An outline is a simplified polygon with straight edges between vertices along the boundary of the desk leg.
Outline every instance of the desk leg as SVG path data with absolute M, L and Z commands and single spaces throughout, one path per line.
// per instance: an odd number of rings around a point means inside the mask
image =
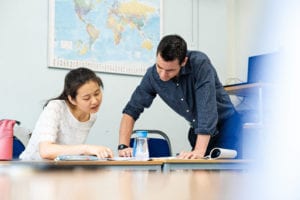
M 170 172 L 170 164 L 168 164 L 164 163 L 163 166 L 163 170 L 162 168 L 163 173 L 167 173 Z

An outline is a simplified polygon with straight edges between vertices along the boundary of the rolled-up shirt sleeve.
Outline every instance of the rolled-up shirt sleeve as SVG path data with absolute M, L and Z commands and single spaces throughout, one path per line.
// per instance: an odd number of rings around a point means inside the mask
M 205 59 L 200 65 L 206 65 L 208 66 L 203 66 L 198 69 L 200 69 L 195 75 L 195 96 L 196 110 L 198 122 L 195 128 L 195 134 L 208 134 L 212 135 L 216 134 L 216 127 L 218 120 L 218 116 L 216 96 L 215 81 L 215 73 L 214 69 L 211 65 L 209 59 Z
M 151 84 L 151 80 L 149 74 L 152 71 L 148 70 L 144 77 L 143 77 L 141 82 L 137 87 L 133 93 L 129 101 L 123 110 L 123 113 L 127 114 L 131 116 L 136 120 L 138 119 L 140 115 L 144 110 L 145 108 L 149 108 L 152 103 L 154 98 L 156 97 L 156 93 Z

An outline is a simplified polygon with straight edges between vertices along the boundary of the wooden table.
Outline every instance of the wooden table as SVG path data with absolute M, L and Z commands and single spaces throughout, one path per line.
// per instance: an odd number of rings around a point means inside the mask
M 168 172 L 174 170 L 183 170 L 181 169 L 190 170 L 198 170 L 202 169 L 209 170 L 219 170 L 230 169 L 234 170 L 241 169 L 247 169 L 251 163 L 252 162 L 248 160 L 228 159 L 214 159 L 216 160 L 210 159 L 196 159 L 192 160 L 182 159 L 165 159 L 164 162 L 163 170 L 164 172 Z
M 226 159 L 218 159 L 214 160 L 204 159 L 197 159 L 193 160 L 185 159 L 179 159 L 167 157 L 163 157 L 159 158 L 154 158 L 150 161 L 132 161 L 134 160 L 126 161 L 0 161 L 0 165 L 27 166 L 37 169 L 65 169 L 86 168 L 93 169 L 91 168 L 106 169 L 131 170 L 144 170 L 161 171 L 168 172 L 172 170 L 185 169 L 185 170 L 208 169 L 214 170 L 233 169 L 247 169 L 251 162 L 250 160 Z
M 266 98 L 266 93 L 269 93 L 270 90 L 274 89 L 274 85 L 269 83 L 263 83 L 257 82 L 259 83 L 252 83 L 239 85 L 233 86 L 224 86 L 224 88 L 227 92 L 227 93 L 231 95 L 235 95 L 243 97 L 257 97 L 257 102 L 258 102 L 257 106 L 258 114 L 259 118 L 257 123 L 256 124 L 257 126 L 261 126 L 263 124 L 264 118 L 263 120 L 264 104 L 264 98 Z
M 163 162 L 162 160 L 150 161 L 133 161 L 129 160 L 131 161 L 0 161 L 0 165 L 18 165 L 29 166 L 33 168 L 40 169 L 63 169 L 86 168 L 91 168 L 110 169 L 133 170 L 149 170 L 160 171 L 162 170 Z
M 35 169 L 28 165 L 0 165 L 0 200 L 37 200 L 41 199 L 46 200 L 63 200 L 68 199 L 77 200 L 88 199 L 123 200 L 133 200 L 137 199 L 148 200 L 165 200 L 169 199 L 176 200 L 196 200 L 200 199 L 211 200 L 221 200 L 243 199 L 238 193 L 247 181 L 247 172 L 239 170 L 181 170 L 164 173 L 156 171 L 140 170 L 114 170 L 99 168 L 88 169 L 84 168 L 78 168 L 63 170 Z
M 264 83 L 248 83 L 250 84 L 246 84 L 231 86 L 224 86 L 224 88 L 227 92 L 228 94 L 242 96 L 259 95 L 260 91 L 263 87 L 270 86 L 270 84 Z

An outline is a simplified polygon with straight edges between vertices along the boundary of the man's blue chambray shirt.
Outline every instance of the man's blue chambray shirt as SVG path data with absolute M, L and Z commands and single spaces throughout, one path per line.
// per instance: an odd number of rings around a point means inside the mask
M 204 53 L 197 51 L 190 51 L 187 53 L 188 61 L 185 66 L 180 69 L 179 76 L 170 80 L 165 82 L 160 79 L 156 69 L 156 66 L 154 65 L 148 69 L 141 82 L 137 87 L 132 95 L 130 100 L 122 112 L 132 116 L 136 121 L 142 112 L 152 104 L 153 100 L 156 96 L 158 94 L 166 104 L 170 106 L 173 110 L 186 119 L 191 125 L 193 127 L 196 134 L 209 134 L 214 135 L 218 133 L 217 126 L 218 123 L 230 117 L 234 112 L 234 108 L 228 95 L 220 82 L 216 72 L 209 59 Z

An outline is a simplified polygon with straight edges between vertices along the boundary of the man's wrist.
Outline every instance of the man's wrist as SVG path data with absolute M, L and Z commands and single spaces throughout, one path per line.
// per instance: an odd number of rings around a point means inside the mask
M 129 148 L 129 146 L 124 144 L 119 144 L 118 146 L 118 150 L 122 150 L 128 148 Z
M 206 156 L 205 155 L 205 153 L 206 151 L 199 149 L 194 149 L 193 151 L 197 154 L 201 156 L 202 157 Z

